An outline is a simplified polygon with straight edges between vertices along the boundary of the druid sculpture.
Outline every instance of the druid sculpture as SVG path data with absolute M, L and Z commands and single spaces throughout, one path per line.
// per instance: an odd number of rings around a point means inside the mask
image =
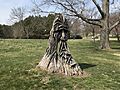
M 68 47 L 67 42 L 69 34 L 69 29 L 67 20 L 62 14 L 58 14 L 55 19 L 53 23 L 52 28 L 50 32 L 49 42 L 49 46 L 46 50 L 46 52 L 42 59 L 36 67 L 36 68 L 40 68 L 40 69 L 49 71 L 50 72 L 60 73 L 62 74 L 71 76 L 76 75 L 82 75 L 82 71 L 79 65 L 79 64 L 76 63 L 71 54 Z

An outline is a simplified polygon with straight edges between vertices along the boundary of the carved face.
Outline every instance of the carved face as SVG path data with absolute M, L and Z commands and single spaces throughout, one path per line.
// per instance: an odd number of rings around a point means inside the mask
M 58 41 L 61 41 L 59 40 L 63 41 L 67 41 L 69 32 L 68 28 L 67 19 L 64 19 L 63 16 L 59 15 L 58 15 L 55 20 L 54 23 L 55 23 L 54 26 L 54 30 L 53 35 L 54 33 L 54 38 L 57 38 Z
M 62 30 L 58 30 L 54 32 L 54 37 L 58 39 L 59 42 L 60 40 L 63 41 L 67 41 L 68 37 L 68 31 L 63 29 Z

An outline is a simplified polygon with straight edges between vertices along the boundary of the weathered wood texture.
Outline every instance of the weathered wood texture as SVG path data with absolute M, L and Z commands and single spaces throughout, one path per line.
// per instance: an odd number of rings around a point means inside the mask
M 37 68 L 38 68 L 49 71 L 50 72 L 60 73 L 62 74 L 71 76 L 76 75 L 82 75 L 82 71 L 80 67 L 75 61 L 72 56 L 67 45 L 68 36 L 69 32 L 69 29 L 67 19 L 62 16 L 64 15 L 58 14 L 55 19 L 53 23 L 52 29 L 51 29 L 50 33 L 49 42 L 49 46 L 46 50 L 46 52 L 42 59 L 37 66 Z

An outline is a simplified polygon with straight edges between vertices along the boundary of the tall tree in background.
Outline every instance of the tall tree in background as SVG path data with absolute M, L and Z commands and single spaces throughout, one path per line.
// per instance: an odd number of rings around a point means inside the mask
M 42 6 L 44 5 L 55 6 L 55 7 L 64 9 L 64 13 L 65 11 L 66 15 L 73 16 L 80 18 L 87 23 L 98 26 L 101 28 L 100 41 L 100 48 L 103 49 L 110 49 L 109 36 L 110 31 L 116 26 L 120 23 L 120 20 L 117 21 L 112 25 L 110 27 L 109 22 L 109 10 L 110 12 L 109 8 L 111 3 L 110 4 L 110 0 L 101 0 L 101 4 L 100 1 L 94 0 L 42 0 L 43 3 L 39 4 L 40 5 L 36 4 L 35 4 L 37 8 L 37 10 L 41 10 L 39 11 L 43 12 L 45 11 L 40 8 L 41 4 Z M 86 5 L 86 2 L 91 2 L 94 3 L 94 4 L 96 8 L 100 14 L 101 15 L 97 18 L 87 18 L 86 14 L 85 16 L 86 11 L 87 10 L 85 10 L 88 5 L 88 3 Z M 115 4 L 114 0 L 112 3 L 114 2 Z M 36 3 L 36 0 L 35 1 Z
M 111 34 L 116 36 L 117 40 L 120 41 L 120 35 L 119 37 L 120 31 L 120 25 L 116 26 L 112 31 L 111 29 Z M 111 14 L 110 19 L 110 24 L 112 24 L 117 20 L 119 19 L 120 13 L 120 12 L 115 12 Z
M 23 7 L 19 7 L 11 9 L 10 18 L 10 19 L 13 23 L 20 22 L 19 26 L 18 24 L 18 30 L 20 30 L 16 32 L 16 30 L 14 30 L 14 35 L 17 36 L 16 34 L 18 34 L 20 35 L 20 39 L 23 35 L 24 34 L 25 34 L 27 39 L 28 37 L 29 39 L 28 32 L 29 31 L 25 30 L 24 22 L 23 21 L 25 17 L 26 13 L 26 9 Z M 20 33 L 18 33 L 18 32 L 19 32 Z
M 81 25 L 82 27 L 81 22 L 79 19 L 74 19 L 74 18 L 68 21 L 72 22 L 69 24 L 69 26 L 71 35 L 74 39 L 78 34 L 79 36 L 82 30 Z

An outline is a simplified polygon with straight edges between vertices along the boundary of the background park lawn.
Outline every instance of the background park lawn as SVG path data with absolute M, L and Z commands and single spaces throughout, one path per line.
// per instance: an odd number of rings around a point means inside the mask
M 8 39 L 4 40 L 5 39 L 1 39 L 0 42 L 0 90 L 43 90 L 41 89 L 54 90 L 120 90 L 120 43 L 116 41 L 111 41 L 111 44 L 112 50 L 106 51 L 97 49 L 96 45 L 91 41 L 86 39 L 80 40 L 69 40 L 69 44 L 70 50 L 75 60 L 79 63 L 80 63 L 82 69 L 91 74 L 89 77 L 82 78 L 76 77 L 68 77 L 60 75 L 48 73 L 44 71 L 40 71 L 38 72 L 34 70 L 35 67 L 44 54 L 47 46 L 47 40 L 42 40 L 34 39 L 28 40 L 22 39 L 11 39 L 13 40 Z

